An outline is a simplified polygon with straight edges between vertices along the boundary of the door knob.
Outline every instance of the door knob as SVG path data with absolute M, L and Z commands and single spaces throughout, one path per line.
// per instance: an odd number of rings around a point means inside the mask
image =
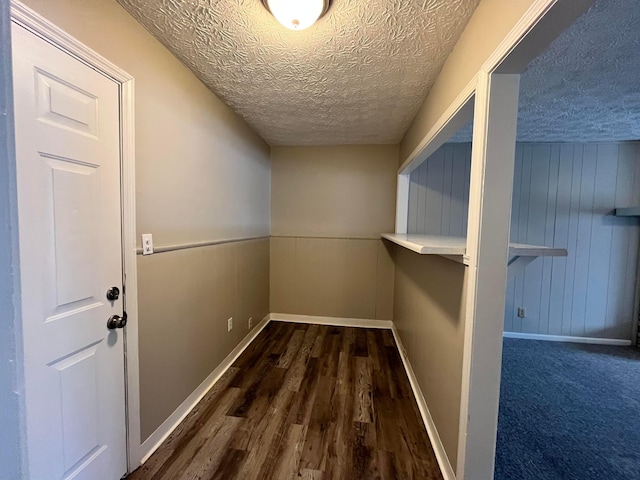
M 111 287 L 107 290 L 106 297 L 109 301 L 114 301 L 118 299 L 120 294 L 120 292 L 119 288 L 114 286 L 115 287 Z
M 127 316 L 126 312 L 124 312 L 122 317 L 118 315 L 112 315 L 107 321 L 107 328 L 110 329 L 122 328 L 126 326 L 127 322 Z

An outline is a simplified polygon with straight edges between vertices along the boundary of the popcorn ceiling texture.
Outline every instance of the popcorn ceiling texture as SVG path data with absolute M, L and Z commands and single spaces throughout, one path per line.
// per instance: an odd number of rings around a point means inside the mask
M 399 143 L 479 1 L 475 0 L 334 0 L 329 12 L 309 29 L 299 32 L 290 31 L 276 22 L 258 0 L 117 0 L 129 12 L 168 48 L 225 102 L 246 120 L 270 145 L 315 145 Z
M 533 61 L 521 78 L 521 88 L 517 136 L 519 141 L 538 142 L 582 142 L 640 140 L 640 2 L 636 0 L 597 0 L 592 8 L 550 45 L 547 51 Z M 467 142 L 471 140 L 471 125 L 466 125 L 450 142 Z

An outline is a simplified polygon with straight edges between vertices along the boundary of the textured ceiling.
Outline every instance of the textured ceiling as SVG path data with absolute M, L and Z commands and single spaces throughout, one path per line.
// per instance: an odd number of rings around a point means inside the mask
M 640 140 L 640 0 L 597 0 L 592 8 L 550 45 L 545 52 L 531 63 L 521 78 L 521 88 L 517 137 L 519 141 L 543 142 Z M 462 142 L 471 140 L 471 126 L 467 125 L 450 141 Z
M 270 145 L 299 145 L 396 143 L 400 141 L 479 1 L 473 0 L 334 0 L 329 12 L 309 29 L 299 32 L 291 31 L 279 25 L 258 0 L 117 0 L 128 11 L 167 47 L 225 102 L 245 119 Z

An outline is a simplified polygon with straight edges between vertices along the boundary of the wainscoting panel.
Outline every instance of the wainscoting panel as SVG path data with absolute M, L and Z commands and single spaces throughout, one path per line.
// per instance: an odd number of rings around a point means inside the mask
M 622 339 L 629 339 L 632 329 L 636 275 L 640 242 L 640 223 L 637 217 L 615 217 L 615 209 L 640 205 L 640 142 L 625 143 L 541 144 L 517 144 L 512 211 L 511 241 L 567 248 L 569 256 L 538 259 L 508 283 L 504 330 L 523 333 Z M 466 220 L 468 208 L 468 185 L 471 148 L 469 144 L 449 144 L 444 146 L 424 165 L 412 173 L 410 187 L 409 232 L 448 235 L 466 235 Z M 526 309 L 526 318 L 517 317 L 518 306 Z
M 141 434 L 143 441 L 152 437 L 146 444 L 147 453 L 176 423 L 187 407 L 195 402 L 205 385 L 210 385 L 221 362 L 230 354 L 269 312 L 269 267 L 270 239 L 264 238 L 173 251 L 138 257 L 140 316 L 140 370 Z M 228 320 L 234 318 L 232 332 L 227 330 Z M 248 319 L 252 318 L 251 329 Z
M 354 239 L 287 237 L 272 237 L 270 256 L 270 305 L 273 312 L 288 314 L 346 318 L 366 318 L 384 320 L 392 320 L 393 313 L 394 266 L 389 245 L 378 239 Z

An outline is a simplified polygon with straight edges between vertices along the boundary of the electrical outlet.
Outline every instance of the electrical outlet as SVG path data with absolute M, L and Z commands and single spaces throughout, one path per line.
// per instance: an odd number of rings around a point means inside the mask
M 526 316 L 526 311 L 524 307 L 519 307 L 517 311 L 517 316 L 520 318 L 525 318 Z
M 153 247 L 153 243 L 152 234 L 142 234 L 142 241 L 143 255 L 149 255 L 154 253 Z
M 233 317 L 232 317 L 228 319 L 228 332 L 230 332 L 233 328 Z
M 252 327 L 252 318 L 251 316 L 248 320 L 248 328 L 251 329 Z

